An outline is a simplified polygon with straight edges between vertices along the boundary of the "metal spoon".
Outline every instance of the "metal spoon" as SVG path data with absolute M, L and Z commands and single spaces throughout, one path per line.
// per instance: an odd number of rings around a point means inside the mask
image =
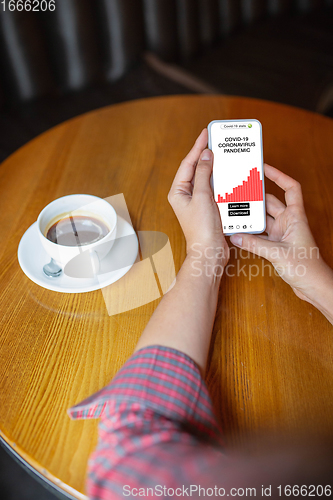
M 43 271 L 45 274 L 47 276 L 52 278 L 59 277 L 62 272 L 62 270 L 59 266 L 59 265 L 55 263 L 55 262 L 52 257 L 51 260 L 51 261 L 43 266 Z

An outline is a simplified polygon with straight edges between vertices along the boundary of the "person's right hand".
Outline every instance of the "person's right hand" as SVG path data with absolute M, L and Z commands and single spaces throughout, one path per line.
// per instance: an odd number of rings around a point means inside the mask
M 300 183 L 272 166 L 265 164 L 265 175 L 285 191 L 286 206 L 272 194 L 266 194 L 266 204 L 267 216 L 266 229 L 267 235 L 236 234 L 230 237 L 231 242 L 236 246 L 268 259 L 282 278 L 290 285 L 297 296 L 302 299 L 312 303 L 316 298 L 316 294 L 321 282 L 327 282 L 328 275 L 333 284 L 333 272 L 320 256 L 319 251 L 310 229 L 304 208 L 301 187 Z

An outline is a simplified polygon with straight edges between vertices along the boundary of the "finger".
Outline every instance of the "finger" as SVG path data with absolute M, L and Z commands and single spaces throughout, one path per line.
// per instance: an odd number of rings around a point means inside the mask
M 267 236 L 263 235 L 255 235 L 243 233 L 238 233 L 230 237 L 230 241 L 236 246 L 245 250 L 247 250 L 272 262 L 273 262 L 272 256 L 273 254 L 273 250 L 276 249 L 276 242 L 270 241 Z
M 285 211 L 286 207 L 278 198 L 273 195 L 269 193 L 266 193 L 266 207 L 267 213 L 271 215 L 272 217 L 276 218 L 280 215 Z
M 275 219 L 269 215 L 267 213 L 266 218 L 266 227 L 265 231 L 269 234 L 268 235 L 271 233 L 273 226 L 275 222 Z
M 209 196 L 213 196 L 210 182 L 213 166 L 213 153 L 209 149 L 205 149 L 202 153 L 196 167 L 193 192 L 193 197 L 197 196 L 199 193 L 203 193 Z
M 265 240 L 269 239 L 269 236 L 264 234 L 258 234 L 257 237 L 261 239 Z M 245 233 L 241 233 L 242 235 Z
M 264 168 L 266 178 L 267 177 L 274 182 L 285 191 L 285 198 L 287 206 L 293 204 L 303 206 L 303 198 L 300 183 L 291 177 L 285 174 L 276 168 L 265 163 Z
M 170 190 L 171 191 L 176 187 L 180 186 L 184 183 L 190 183 L 193 179 L 196 165 L 203 150 L 207 145 L 208 137 L 208 133 L 206 127 L 201 133 L 196 140 L 194 145 L 186 157 L 182 161 L 175 176 L 173 183 Z

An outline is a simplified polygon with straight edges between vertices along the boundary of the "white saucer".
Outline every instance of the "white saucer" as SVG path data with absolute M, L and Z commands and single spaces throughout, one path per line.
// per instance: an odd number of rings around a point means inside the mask
M 117 237 L 113 246 L 107 256 L 102 260 L 101 265 L 102 273 L 90 278 L 76 278 L 68 276 L 64 271 L 58 278 L 50 278 L 45 275 L 43 271 L 43 267 L 46 263 L 50 262 L 50 258 L 41 244 L 37 230 L 37 222 L 31 225 L 22 237 L 18 247 L 18 260 L 21 268 L 28 278 L 41 287 L 54 291 L 66 293 L 82 293 L 97 290 L 105 287 L 115 282 L 125 275 L 133 265 L 136 259 L 138 252 L 138 240 L 135 232 L 132 226 L 126 221 L 122 217 L 118 216 L 117 232 Z M 126 267 L 115 267 L 114 262 L 126 262 Z M 117 270 L 106 271 L 113 268 Z M 132 236 L 127 239 L 126 236 Z

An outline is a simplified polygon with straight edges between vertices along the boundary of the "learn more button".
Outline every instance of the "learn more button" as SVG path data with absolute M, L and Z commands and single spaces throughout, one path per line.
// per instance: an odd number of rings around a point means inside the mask
M 250 203 L 246 202 L 241 202 L 237 203 L 228 203 L 228 209 L 235 209 L 233 210 L 240 209 L 249 209 L 250 207 Z

